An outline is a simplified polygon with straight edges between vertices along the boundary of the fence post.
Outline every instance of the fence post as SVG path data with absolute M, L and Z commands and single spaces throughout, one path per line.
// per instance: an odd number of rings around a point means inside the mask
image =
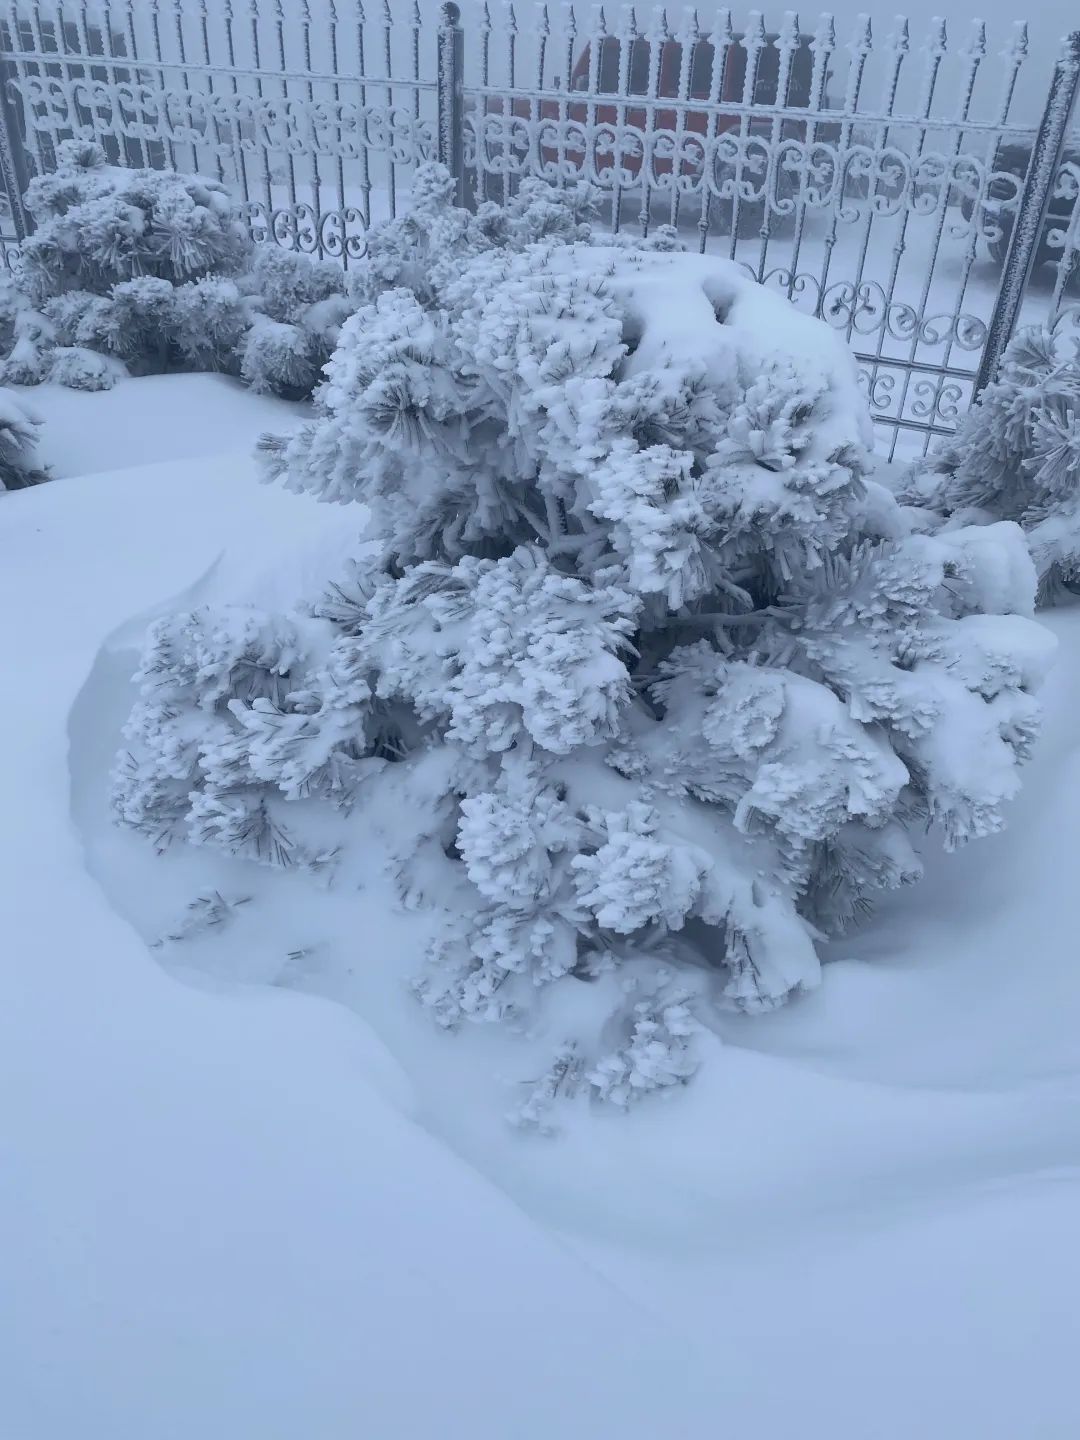
M 437 151 L 438 160 L 447 168 L 456 182 L 455 203 L 463 208 L 467 202 L 464 149 L 464 37 L 459 6 L 455 3 L 444 3 L 441 8 L 438 36 L 437 81 L 438 120 Z
M 24 240 L 33 227 L 23 202 L 23 196 L 29 182 L 30 174 L 25 150 L 9 88 L 9 80 L 18 72 L 13 64 L 5 55 L 0 61 L 0 176 L 11 214 L 16 243 Z M 11 32 L 6 24 L 0 30 L 0 46 L 7 40 Z M 9 42 L 14 46 L 14 38 Z
M 975 399 L 995 376 L 1003 353 L 1013 335 L 1045 225 L 1055 181 L 1060 168 L 1070 124 L 1080 86 L 1080 29 L 1065 36 L 1031 155 L 999 287 L 974 388 Z

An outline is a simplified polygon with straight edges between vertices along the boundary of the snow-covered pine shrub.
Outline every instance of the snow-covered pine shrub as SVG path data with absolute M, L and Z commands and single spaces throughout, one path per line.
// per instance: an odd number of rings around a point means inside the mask
M 243 280 L 249 299 L 249 326 L 238 348 L 241 376 L 254 390 L 296 399 L 309 396 L 321 379 L 322 371 L 334 350 L 344 320 L 355 309 L 342 268 L 331 261 L 318 261 L 268 245 L 258 249 L 250 272 Z
M 0 387 L 0 492 L 27 488 L 48 479 L 48 474 L 38 458 L 37 447 L 41 422 L 22 398 L 9 389 Z
M 25 201 L 36 226 L 21 248 L 20 278 L 31 300 L 38 303 L 75 290 L 103 296 L 116 284 L 146 276 L 175 283 L 239 270 L 249 258 L 250 241 L 233 215 L 231 199 L 223 186 L 200 177 L 163 170 L 132 169 L 107 165 L 102 151 L 93 144 L 70 140 L 61 145 L 57 170 L 31 180 Z
M 0 297 L 0 335 L 3 339 L 5 378 L 15 383 L 36 383 L 49 378 L 77 388 L 104 389 L 119 375 L 191 370 L 219 371 L 243 377 L 253 388 L 295 399 L 311 394 L 351 307 L 346 277 L 339 266 L 267 246 L 257 247 L 234 215 L 232 202 L 224 187 L 195 175 L 109 166 L 97 146 L 66 141 L 56 171 L 32 180 L 25 199 L 37 226 L 25 243 L 17 272 Z
M 239 271 L 250 262 L 251 240 L 234 216 L 231 199 L 223 186 L 198 176 L 108 165 L 99 147 L 79 140 L 61 144 L 56 171 L 34 178 L 24 197 L 36 227 L 25 241 L 4 312 L 16 343 L 9 345 L 4 378 L 30 383 L 50 377 L 99 389 L 123 366 L 135 373 L 169 369 L 176 353 L 176 289 L 188 282 Z M 55 350 L 92 351 L 120 364 L 98 367 L 53 354 Z
M 319 498 L 369 507 L 365 555 L 316 605 L 286 617 L 229 608 L 173 618 L 152 634 L 114 796 L 120 817 L 163 842 L 174 833 L 274 862 L 318 859 L 305 828 L 322 801 L 381 814 L 402 894 L 436 906 L 435 939 L 416 991 L 443 1024 L 552 1015 L 561 1049 L 518 1117 L 535 1125 L 551 1099 L 577 1082 L 620 1104 L 691 1076 L 695 1027 L 710 1006 L 764 1009 L 819 981 L 818 943 L 861 913 L 876 892 L 919 876 L 910 826 L 935 821 L 948 847 L 997 829 L 1037 726 L 1036 688 L 1049 653 L 1045 634 L 1029 620 L 1035 575 L 1016 525 L 918 535 L 890 494 L 864 479 L 868 425 L 851 358 L 830 328 L 796 312 L 723 260 L 599 244 L 567 206 L 539 241 L 518 230 L 525 211 L 559 212 L 559 196 L 534 190 L 513 214 L 445 212 L 442 237 L 429 212 L 379 239 L 365 278 L 369 301 L 344 324 L 312 425 L 262 447 L 268 475 Z
M 939 450 L 926 473 L 916 477 L 912 497 L 963 524 L 1007 519 L 1019 522 L 1025 530 L 1039 577 L 1041 601 L 1049 604 L 1080 587 L 1080 340 L 1067 338 L 1061 325 L 1054 330 L 1034 326 L 1019 333 L 1006 350 L 998 375 L 967 414 L 954 437 Z
M 237 360 L 250 324 L 249 306 L 236 278 L 211 276 L 176 287 L 173 338 L 181 366 L 199 371 L 236 373 Z

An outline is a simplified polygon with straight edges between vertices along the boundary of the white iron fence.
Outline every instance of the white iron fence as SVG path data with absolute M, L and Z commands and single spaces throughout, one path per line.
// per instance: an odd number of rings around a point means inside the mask
M 844 333 L 858 357 L 872 411 L 891 452 L 922 449 L 951 428 L 993 368 L 1019 317 L 1077 319 L 1080 296 L 1080 142 L 1068 133 L 1080 72 L 1080 32 L 1067 38 L 1054 71 L 1032 75 L 1025 25 L 994 37 L 977 20 L 956 40 L 939 20 L 914 39 L 902 18 L 882 37 L 865 18 L 845 37 L 827 15 L 810 31 L 789 11 L 774 30 L 754 11 L 739 23 L 730 11 L 601 6 L 474 3 L 464 22 L 456 5 L 408 0 L 10 0 L 0 7 L 0 60 L 6 79 L 0 152 L 9 207 L 9 262 L 30 221 L 19 199 L 29 175 L 52 167 L 59 142 L 74 136 L 96 139 L 116 163 L 197 170 L 229 184 L 256 238 L 348 261 L 363 254 L 368 226 L 397 212 L 417 163 L 437 156 L 451 167 L 464 203 L 507 198 L 526 174 L 569 183 L 585 178 L 601 191 L 610 228 L 675 226 L 685 243 L 722 253 Z M 1021 92 L 1037 101 L 1019 113 Z

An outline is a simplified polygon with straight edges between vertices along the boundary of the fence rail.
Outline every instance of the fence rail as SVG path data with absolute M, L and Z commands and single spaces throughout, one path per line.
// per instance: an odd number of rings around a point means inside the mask
M 1025 25 L 993 37 L 979 20 L 954 37 L 940 20 L 915 38 L 901 18 L 882 36 L 863 17 L 846 37 L 828 15 L 807 31 L 791 11 L 771 30 L 761 15 L 714 11 L 635 7 L 473 3 L 463 19 L 458 6 L 403 0 L 9 0 L 0 7 L 0 62 L 5 78 L 0 158 L 10 210 L 9 251 L 30 223 L 19 201 L 28 176 L 52 168 L 60 141 L 73 136 L 96 139 L 115 163 L 193 169 L 229 185 L 256 238 L 350 262 L 364 253 L 367 229 L 398 211 L 416 165 L 437 155 L 456 174 L 462 203 L 508 198 L 525 175 L 597 187 L 610 229 L 675 227 L 686 244 L 722 254 L 843 332 L 857 356 L 869 403 L 891 453 L 922 449 L 952 429 L 1021 317 L 1080 317 L 1080 143 L 1067 132 L 1080 74 L 1080 34 L 1069 37 L 1055 69 L 1033 70 Z

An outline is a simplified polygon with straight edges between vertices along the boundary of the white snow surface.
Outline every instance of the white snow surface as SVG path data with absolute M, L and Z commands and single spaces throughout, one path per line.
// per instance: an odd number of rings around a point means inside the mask
M 210 377 L 128 382 L 100 396 L 35 391 L 57 469 L 98 473 L 0 497 L 0 579 L 7 704 L 0 715 L 0 913 L 4 915 L 0 1008 L 0 1435 L 18 1440 L 352 1440 L 352 1436 L 595 1439 L 732 1433 L 742 1440 L 1064 1440 L 1080 1432 L 1080 1398 L 1074 1379 L 1080 1266 L 1080 895 L 1074 877 L 1080 846 L 1080 612 L 1053 615 L 1061 656 L 1044 692 L 1049 723 L 1006 832 L 950 857 L 928 854 L 928 879 L 884 904 L 872 924 L 836 949 L 821 988 L 769 1017 L 731 1017 L 690 1087 L 625 1115 L 578 1111 L 555 1138 L 524 1137 L 504 1126 L 497 1076 L 519 1081 L 538 1052 L 516 1036 L 439 1035 L 405 993 L 419 921 L 372 887 L 344 900 L 201 852 L 155 858 L 140 839 L 110 829 L 103 802 L 136 643 L 149 614 L 216 596 L 290 597 L 355 542 L 362 515 L 256 485 L 247 452 L 258 430 L 293 424 L 298 409 L 257 401 Z M 256 897 L 223 932 L 149 950 L 200 886 Z
M 286 430 L 299 424 L 305 407 L 253 394 L 234 379 L 213 373 L 185 376 L 148 376 L 129 381 L 111 390 L 90 393 L 50 383 L 37 387 L 12 387 L 22 402 L 48 420 L 40 445 L 41 459 L 58 479 L 141 466 L 165 460 L 198 460 L 236 449 L 246 452 L 262 429 Z

